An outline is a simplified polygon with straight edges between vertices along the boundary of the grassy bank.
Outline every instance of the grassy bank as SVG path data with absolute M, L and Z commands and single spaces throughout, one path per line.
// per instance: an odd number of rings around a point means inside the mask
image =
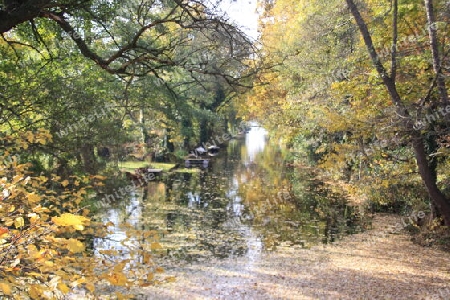
M 151 163 L 144 161 L 123 161 L 118 164 L 120 170 L 131 172 L 135 172 L 133 171 L 138 168 L 150 167 L 156 169 L 163 169 L 164 173 L 168 171 L 176 166 L 176 164 L 170 163 Z

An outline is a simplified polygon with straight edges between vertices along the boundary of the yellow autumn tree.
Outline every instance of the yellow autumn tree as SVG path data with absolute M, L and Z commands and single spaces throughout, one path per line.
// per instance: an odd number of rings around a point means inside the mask
M 427 192 L 417 173 L 418 169 L 411 143 L 402 124 L 404 118 L 398 114 L 378 73 L 373 67 L 363 40 L 345 3 L 341 1 L 302 1 L 280 0 L 260 2 L 260 13 L 261 51 L 266 68 L 254 90 L 241 103 L 252 116 L 260 121 L 287 145 L 298 156 L 319 167 L 323 176 L 335 185 L 340 185 L 353 199 L 366 200 L 376 204 L 402 206 L 408 209 L 426 209 Z M 427 20 L 423 3 L 399 2 L 394 19 L 393 5 L 387 3 L 382 5 L 377 1 L 364 1 L 358 4 L 362 15 L 370 25 L 370 30 L 375 48 L 384 67 L 390 73 L 394 73 L 397 91 L 401 94 L 403 103 L 411 113 L 410 122 L 422 121 L 432 114 L 436 95 L 435 71 L 432 66 Z M 441 120 L 434 124 L 426 121 L 422 132 L 429 154 L 428 163 L 432 169 L 435 164 L 440 175 L 437 184 L 443 189 L 448 181 L 446 155 L 447 151 L 446 132 Z M 443 41 L 448 33 L 448 16 L 443 13 L 437 13 L 438 38 Z M 395 64 L 392 64 L 392 31 L 395 26 L 397 35 Z M 438 11 L 445 11 L 445 1 L 434 1 Z
M 83 202 L 90 190 L 91 185 L 105 178 L 99 176 L 81 177 L 73 176 L 68 180 L 63 180 L 55 175 L 46 176 L 33 174 L 30 170 L 31 164 L 21 161 L 21 152 L 44 145 L 53 138 L 45 129 L 35 132 L 26 132 L 2 136 L 0 141 L 2 145 L 0 171 L 0 297 L 8 299 L 58 299 L 71 292 L 83 290 L 93 296 L 102 294 L 98 287 L 104 285 L 113 285 L 122 287 L 145 286 L 154 283 L 153 275 L 156 269 L 151 258 L 152 242 L 154 248 L 160 245 L 153 240 L 156 233 L 146 233 L 133 229 L 128 230 L 128 236 L 146 237 L 149 241 L 149 249 L 136 249 L 130 244 L 130 255 L 124 258 L 119 251 L 105 251 L 95 254 L 91 245 L 93 237 L 100 237 L 106 233 L 107 225 L 90 221 L 88 208 L 83 206 Z

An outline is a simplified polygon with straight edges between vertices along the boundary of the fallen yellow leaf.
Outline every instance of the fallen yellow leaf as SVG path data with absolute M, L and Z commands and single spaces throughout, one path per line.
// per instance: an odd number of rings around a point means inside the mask
M 127 282 L 127 280 L 126 276 L 122 273 L 114 273 L 110 275 L 105 278 L 112 284 L 116 286 L 125 286 Z
M 41 200 L 41 197 L 38 195 L 34 193 L 30 193 L 32 194 L 28 194 L 27 197 L 28 201 L 32 203 L 33 203 L 37 202 Z
M 14 225 L 16 228 L 20 228 L 24 226 L 24 221 L 23 217 L 17 217 L 14 221 Z
M 66 284 L 62 283 L 58 283 L 58 288 L 63 294 L 67 294 L 70 290 L 70 289 Z
M 162 249 L 162 247 L 159 243 L 155 242 L 151 243 L 151 247 L 150 245 L 151 250 L 155 250 Z
M 0 289 L 2 290 L 3 294 L 7 295 L 8 296 L 12 295 L 12 291 L 10 285 L 7 283 L 1 282 L 0 285 Z

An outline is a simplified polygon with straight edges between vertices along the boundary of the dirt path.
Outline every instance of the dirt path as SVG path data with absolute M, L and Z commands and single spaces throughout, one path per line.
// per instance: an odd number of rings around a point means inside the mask
M 333 246 L 317 247 L 309 250 L 289 248 L 283 248 L 273 254 L 261 254 L 261 258 L 250 263 L 239 259 L 233 259 L 202 264 L 193 264 L 167 271 L 165 275 L 173 275 L 177 278 L 176 282 L 148 288 L 140 291 L 145 299 L 298 299 L 450 299 L 450 254 L 437 250 L 418 246 L 409 241 L 408 235 L 401 233 L 378 237 L 380 232 L 386 232 L 388 228 L 399 221 L 399 217 L 383 215 L 375 218 L 372 230 L 360 234 L 349 236 Z

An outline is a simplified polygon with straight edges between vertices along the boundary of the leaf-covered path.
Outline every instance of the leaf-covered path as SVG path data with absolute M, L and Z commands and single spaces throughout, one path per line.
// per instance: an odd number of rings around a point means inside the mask
M 374 220 L 373 229 L 364 233 L 350 236 L 332 246 L 318 247 L 308 250 L 285 247 L 274 253 L 261 255 L 261 259 L 250 262 L 237 259 L 207 263 L 197 263 L 166 271 L 166 275 L 173 275 L 177 277 L 177 282 L 147 288 L 139 292 L 147 299 L 450 299 L 450 254 L 439 250 L 421 247 L 412 243 L 409 236 L 405 234 L 390 234 L 384 237 L 379 237 L 379 232 L 385 232 L 399 221 L 399 216 L 378 215 Z

